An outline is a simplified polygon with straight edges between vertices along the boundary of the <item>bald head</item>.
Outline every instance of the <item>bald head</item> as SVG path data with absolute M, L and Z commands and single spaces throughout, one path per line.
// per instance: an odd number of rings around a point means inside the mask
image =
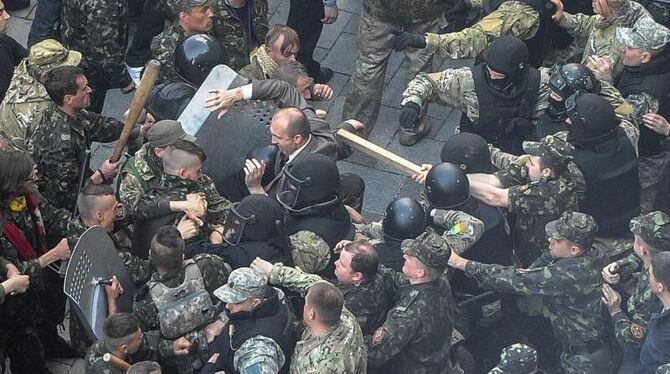
M 282 153 L 289 155 L 302 146 L 308 141 L 311 131 L 308 119 L 300 109 L 293 107 L 280 109 L 276 112 L 272 119 L 270 131 L 272 136 L 272 143 L 277 145 Z

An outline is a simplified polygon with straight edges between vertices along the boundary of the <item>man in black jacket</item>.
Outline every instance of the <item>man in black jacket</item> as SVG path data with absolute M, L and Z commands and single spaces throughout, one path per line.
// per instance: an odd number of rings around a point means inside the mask
M 10 17 L 5 9 L 5 5 L 0 0 L 0 101 L 2 101 L 8 88 L 16 66 L 28 55 L 27 50 L 11 37 L 5 33 Z

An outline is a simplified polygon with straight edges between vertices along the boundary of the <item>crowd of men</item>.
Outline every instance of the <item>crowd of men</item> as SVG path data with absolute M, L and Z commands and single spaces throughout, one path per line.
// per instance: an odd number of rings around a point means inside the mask
M 268 25 L 268 0 L 39 0 L 26 49 L 4 32 L 9 21 L 7 10 L 28 6 L 24 0 L 0 0 L 0 329 L 0 367 L 16 374 L 48 374 L 47 359 L 83 357 L 85 373 L 637 373 L 670 373 L 670 29 L 670 4 L 660 0 L 485 0 L 362 0 L 357 52 L 340 123 L 332 123 L 312 102 L 333 100 L 332 71 L 313 58 L 322 27 L 338 20 L 337 0 L 292 0 L 286 25 Z M 400 144 L 411 147 L 430 132 L 427 105 L 445 105 L 463 112 L 457 129 L 436 152 L 442 162 L 422 165 L 410 178 L 422 187 L 420 194 L 391 200 L 381 220 L 372 222 L 363 215 L 366 175 L 339 172 L 336 162 L 350 157 L 354 149 L 336 134 L 342 129 L 366 138 L 378 119 L 389 58 L 394 51 L 406 51 L 408 75 L 398 122 Z M 134 92 L 149 58 L 160 62 L 161 72 L 136 123 L 130 123 L 126 157 L 90 168 L 90 145 L 123 139 L 124 122 L 100 114 L 107 89 Z M 467 67 L 430 71 L 434 54 L 475 61 Z M 109 279 L 95 278 L 91 270 L 119 265 Z M 221 64 L 231 69 L 226 85 L 216 78 Z M 225 127 L 248 126 L 224 136 L 212 136 Z M 83 305 L 81 292 L 98 295 L 92 305 Z M 267 126 L 259 119 L 264 108 L 272 110 Z M 67 283 L 79 278 L 77 295 Z M 68 320 L 69 342 L 60 332 Z

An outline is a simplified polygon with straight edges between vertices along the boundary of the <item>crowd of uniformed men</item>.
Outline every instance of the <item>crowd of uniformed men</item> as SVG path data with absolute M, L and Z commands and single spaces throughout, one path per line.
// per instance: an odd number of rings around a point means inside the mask
M 85 373 L 670 373 L 670 68 L 670 5 L 663 0 L 362 0 L 356 57 L 340 123 L 328 123 L 325 111 L 313 107 L 312 101 L 332 100 L 331 71 L 312 56 L 324 25 L 337 22 L 337 0 L 291 0 L 287 24 L 268 26 L 268 0 L 39 0 L 26 49 L 4 33 L 9 19 L 6 10 L 27 7 L 26 0 L 0 0 L 0 191 L 0 366 L 17 374 L 50 373 L 44 362 L 53 357 L 83 357 Z M 411 147 L 430 131 L 428 104 L 446 105 L 462 112 L 458 130 L 437 150 L 442 163 L 422 166 L 411 178 L 423 187 L 421 194 L 390 201 L 381 221 L 369 222 L 362 214 L 366 175 L 339 172 L 336 162 L 352 155 L 353 149 L 335 134 L 341 128 L 366 138 L 378 120 L 389 57 L 394 50 L 406 53 L 408 75 L 398 122 L 400 144 Z M 64 270 L 81 236 L 92 235 L 94 226 L 100 226 L 125 267 L 126 285 L 115 275 L 86 287 L 102 287 L 103 316 L 64 296 Z M 149 58 L 161 63 L 161 74 L 129 136 L 127 157 L 91 169 L 87 160 L 92 143 L 118 140 L 125 124 L 100 114 L 107 89 L 133 92 Z M 232 125 L 229 118 L 252 100 L 273 103 L 267 144 L 244 150 L 238 165 L 206 160 L 258 133 L 239 138 L 195 137 L 184 130 Z M 214 113 L 202 124 L 176 121 L 205 81 L 208 98 L 195 112 Z M 240 75 L 229 88 L 205 80 L 214 67 L 224 63 Z M 471 66 L 430 72 L 435 53 L 452 59 L 475 58 Z M 105 319 L 97 339 L 92 327 L 94 318 Z M 58 331 L 69 320 L 69 342 Z M 219 169 L 234 170 L 221 180 Z

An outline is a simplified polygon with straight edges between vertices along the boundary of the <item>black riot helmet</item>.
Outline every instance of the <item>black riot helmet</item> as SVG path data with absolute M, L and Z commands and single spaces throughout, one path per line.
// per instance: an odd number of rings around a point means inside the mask
M 425 211 L 422 205 L 412 198 L 404 197 L 392 201 L 387 207 L 383 217 L 382 225 L 384 236 L 399 241 L 407 239 L 414 239 L 426 229 L 427 221 Z
M 279 150 L 278 146 L 274 144 L 269 145 L 257 147 L 251 150 L 247 156 L 247 159 L 255 159 L 260 162 L 264 162 L 266 166 L 262 179 L 261 184 L 266 185 L 272 181 L 275 177 L 275 164 Z
M 286 165 L 282 171 L 283 175 L 277 191 L 277 200 L 284 209 L 293 215 L 309 214 L 318 209 L 336 204 L 339 200 L 337 193 L 340 181 L 339 174 L 335 161 L 321 154 L 307 154 Z
M 271 198 L 265 195 L 249 195 L 239 202 L 233 205 L 226 218 L 224 224 L 224 232 L 223 237 L 226 242 L 231 245 L 237 245 L 243 241 L 265 241 L 280 236 L 285 232 L 284 227 L 284 214 L 278 203 Z
M 218 42 L 210 36 L 205 34 L 198 34 L 190 36 L 186 39 L 176 48 L 175 55 L 175 67 L 177 74 L 196 87 L 199 87 L 213 68 L 218 65 L 229 63 L 229 58 L 227 54 Z
M 172 83 L 164 84 L 154 87 L 149 95 L 145 109 L 152 114 L 156 121 L 167 120 L 176 120 L 185 109 L 196 92 L 195 88 L 188 84 L 180 82 L 178 83 Z
M 457 207 L 466 202 L 470 198 L 469 182 L 465 173 L 455 165 L 447 162 L 433 166 L 427 175 L 425 182 L 425 194 L 428 201 L 433 207 L 443 209 L 449 209 Z
M 550 74 L 550 79 L 548 84 L 552 92 L 560 97 L 560 101 L 552 96 L 551 94 L 548 99 L 549 105 L 547 112 L 551 118 L 563 119 L 567 118 L 566 99 L 579 91 L 591 93 L 600 93 L 601 85 L 591 70 L 582 64 L 574 63 L 559 65 L 554 65 Z

